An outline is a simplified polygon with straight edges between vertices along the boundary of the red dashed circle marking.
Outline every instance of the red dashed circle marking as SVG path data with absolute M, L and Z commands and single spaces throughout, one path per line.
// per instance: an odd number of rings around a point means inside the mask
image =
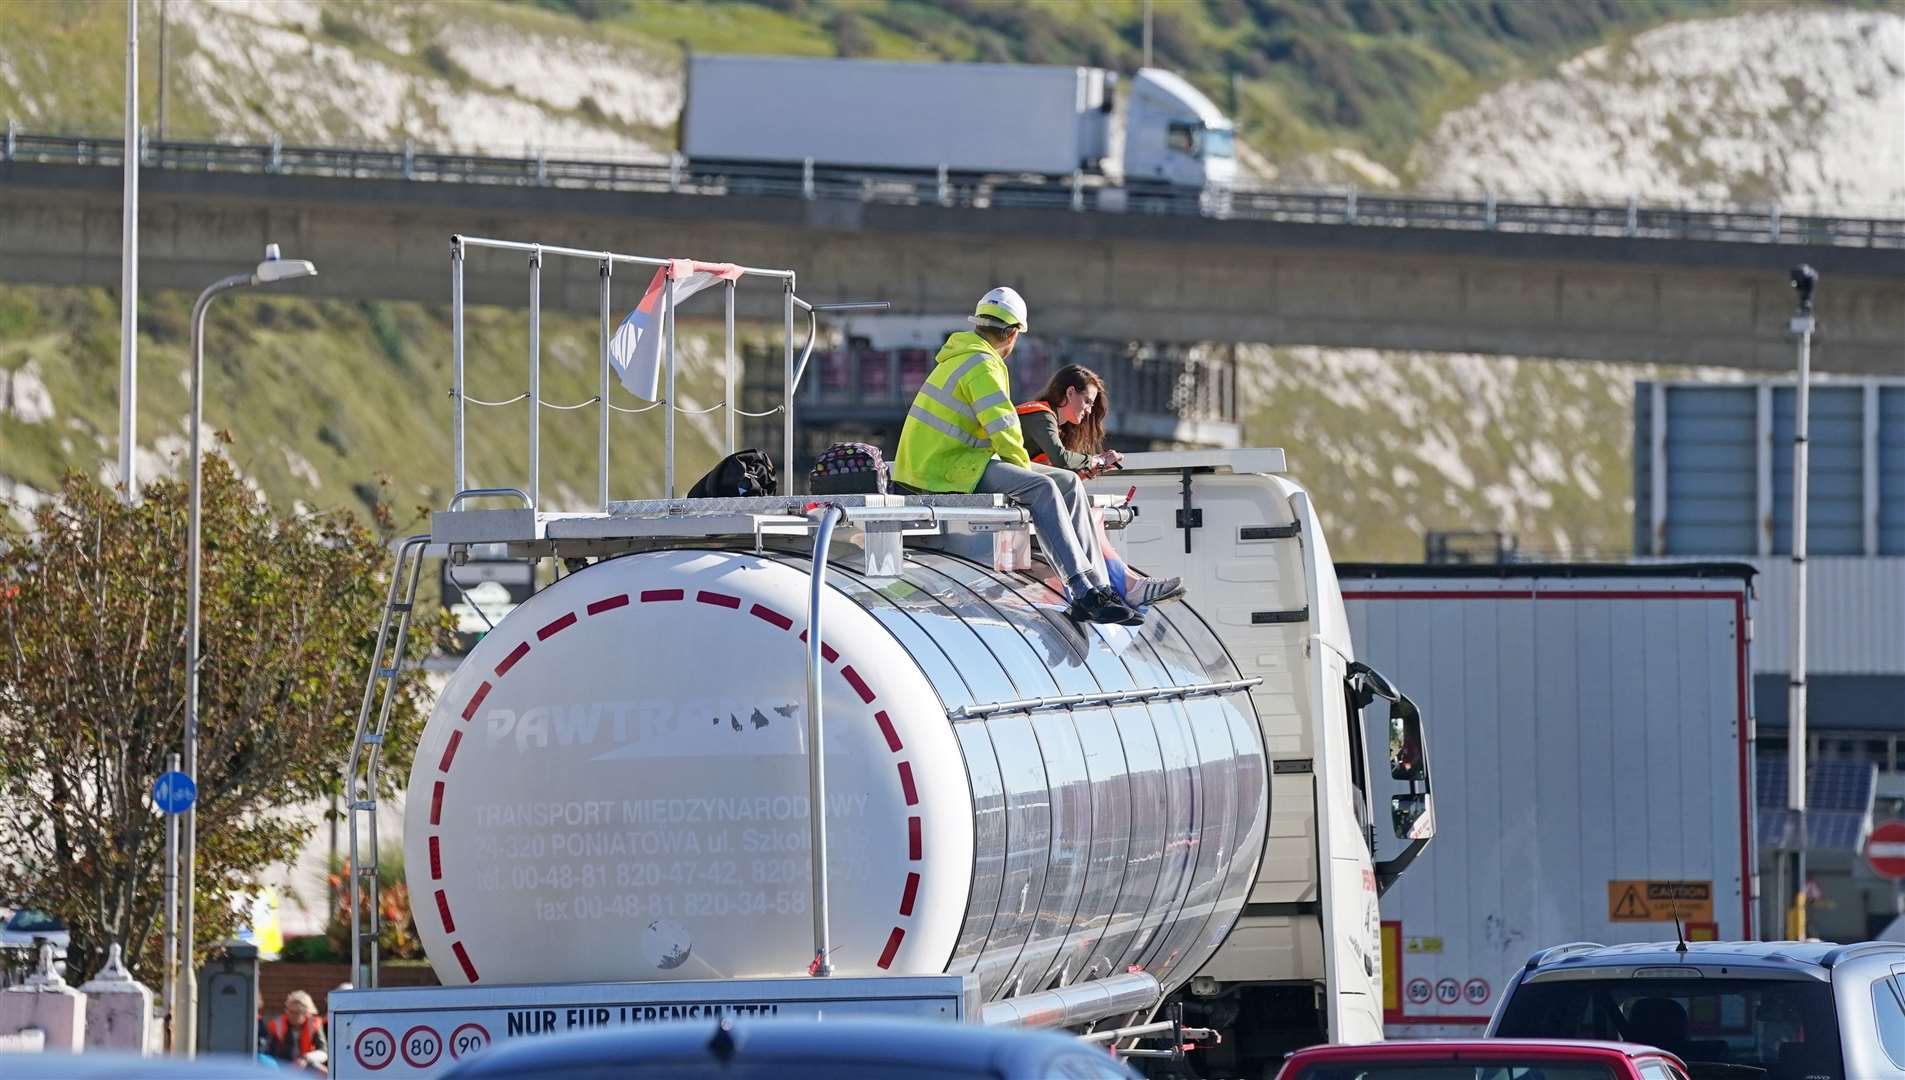
M 439 770 L 444 773 L 448 772 L 452 764 L 455 753 L 459 746 L 461 735 L 461 730 L 453 730 L 439 764 Z
M 473 984 L 479 981 L 479 976 L 461 941 L 453 942 L 453 950 L 468 981 Z
M 898 909 L 901 918 L 911 918 L 916 903 L 922 875 L 915 871 L 908 872 Z M 757 602 L 747 610 L 752 616 L 785 631 L 792 631 L 795 619 Z M 841 674 L 864 704 L 874 705 L 878 695 L 850 664 L 841 668 Z M 914 816 L 908 818 L 908 860 L 923 862 L 922 818 Z M 904 746 L 886 711 L 878 710 L 873 716 L 891 753 L 898 754 Z M 907 806 L 918 805 L 917 789 L 909 761 L 901 760 L 895 765 Z M 739 611 L 741 597 L 700 589 L 695 596 L 698 603 Z M 905 936 L 905 928 L 894 926 L 877 963 L 879 968 L 889 969 Z M 630 597 L 625 593 L 599 599 L 586 605 L 587 615 L 594 616 L 629 605 Z M 652 589 L 639 592 L 640 603 L 675 602 L 687 598 L 684 589 Z M 520 642 L 493 670 L 500 680 L 532 649 L 529 641 Z M 480 978 L 463 942 L 452 940 L 451 947 L 467 980 L 474 985 Z M 577 614 L 571 611 L 538 629 L 537 640 L 545 640 L 578 622 Z M 472 719 L 493 686 L 486 680 L 476 689 L 461 715 L 464 722 Z M 433 881 L 442 879 L 440 836 L 433 833 L 428 840 Z M 461 739 L 461 730 L 453 730 L 438 767 L 447 775 Z M 435 899 L 446 933 L 455 933 L 445 890 L 436 890 Z M 436 781 L 429 824 L 440 826 L 444 781 Z M 826 663 L 837 663 L 840 653 L 823 639 L 820 650 Z M 378 1066 L 365 1062 L 360 1051 L 359 1062 L 373 1071 L 390 1063 L 388 1058 Z M 804 644 L 809 638 L 804 629 L 797 636 Z
M 628 605 L 629 597 L 626 593 L 595 601 L 587 605 L 586 611 L 591 617 Z M 480 1025 L 465 1025 L 465 1027 L 476 1027 L 480 1029 Z
M 530 644 L 526 641 L 518 644 L 504 660 L 497 665 L 494 670 L 495 675 L 499 678 L 503 676 L 524 656 L 530 651 Z
M 792 619 L 759 603 L 752 605 L 749 613 L 783 630 L 789 630 L 792 625 Z
M 491 689 L 491 683 L 486 681 L 481 684 L 468 703 L 461 715 L 464 721 L 470 721 Z

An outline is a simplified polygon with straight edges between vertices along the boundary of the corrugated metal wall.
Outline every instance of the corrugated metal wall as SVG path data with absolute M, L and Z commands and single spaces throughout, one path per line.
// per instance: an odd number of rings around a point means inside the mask
M 1635 552 L 1639 555 L 1730 557 L 1789 553 L 1795 393 L 1790 381 L 1711 384 L 1637 383 L 1634 444 Z M 1891 379 L 1817 381 L 1811 390 L 1809 556 L 1905 556 L 1905 381 Z
M 1864 394 L 1859 386 L 1815 386 L 1811 396 L 1808 556 L 1869 554 L 1864 550 L 1863 507 Z M 1771 394 L 1772 418 L 1771 432 L 1772 530 L 1770 541 L 1773 554 L 1791 554 L 1794 415 L 1796 395 L 1790 388 L 1775 388 Z M 1905 535 L 1900 535 L 1894 551 L 1905 552 Z M 1673 426 L 1673 398 L 1670 394 L 1669 427 Z M 1673 499 L 1670 480 L 1668 513 L 1671 520 Z
M 1841 674 L 1870 675 L 1905 675 L 1905 558 L 1826 557 L 1808 559 L 1808 672 L 1813 676 Z M 1743 560 L 1757 566 L 1753 661 L 1755 673 L 1786 673 L 1791 667 L 1792 566 L 1786 558 L 1756 558 Z
M 1882 538 L 1905 536 L 1905 390 L 1894 387 L 1882 389 L 1879 398 L 1879 429 L 1877 433 L 1879 465 L 1879 529 Z M 1901 548 L 1895 546 L 1886 550 L 1892 554 L 1905 553 Z

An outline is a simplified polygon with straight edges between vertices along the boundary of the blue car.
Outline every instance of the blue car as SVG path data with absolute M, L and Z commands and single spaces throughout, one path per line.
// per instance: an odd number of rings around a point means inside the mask
M 803 1020 L 722 1021 L 717 1025 L 681 1022 L 501 1043 L 442 1074 L 440 1080 L 598 1080 L 666 1077 L 687 1080 L 1119 1080 L 1135 1080 L 1139 1076 L 1102 1047 L 1054 1032 L 974 1026 L 948 1022 L 841 1019 Z

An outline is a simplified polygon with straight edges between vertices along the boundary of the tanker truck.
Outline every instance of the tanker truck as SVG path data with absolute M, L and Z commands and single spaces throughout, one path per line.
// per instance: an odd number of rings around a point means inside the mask
M 334 1076 L 429 1076 L 491 1043 L 614 1024 L 871 1013 L 1068 1029 L 1127 1054 L 1179 1057 L 1207 1076 L 1264 1075 L 1294 1045 L 1382 1037 L 1379 895 L 1434 833 L 1422 723 L 1406 696 L 1354 659 L 1342 600 L 1310 496 L 1284 475 L 1280 449 L 1134 455 L 1097 503 L 1135 566 L 1185 577 L 1188 593 L 1136 627 L 1073 624 L 1048 565 L 1008 567 L 1027 514 L 988 495 L 797 495 L 610 501 L 587 513 L 539 507 L 534 474 L 524 489 L 467 486 L 461 364 L 456 365 L 457 498 L 400 555 L 349 767 L 356 989 L 330 995 Z M 424 550 L 499 543 L 568 571 L 502 618 L 450 676 L 415 747 L 404 810 L 404 866 L 417 928 L 440 988 L 379 986 L 375 821 L 386 720 Z M 1391 774 L 1408 788 L 1377 812 L 1363 749 L 1365 722 L 1389 725 Z M 1387 864 L 1372 860 L 1380 818 L 1410 845 Z M 800 378 L 789 335 L 784 403 Z

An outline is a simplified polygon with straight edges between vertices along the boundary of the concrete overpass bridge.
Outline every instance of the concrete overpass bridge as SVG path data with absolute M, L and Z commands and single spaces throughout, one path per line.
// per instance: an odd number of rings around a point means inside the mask
M 300 290 L 353 298 L 449 301 L 448 238 L 457 233 L 796 268 L 804 297 L 890 299 L 899 313 L 960 312 L 992 284 L 1015 283 L 1030 297 L 1043 335 L 1391 348 L 1788 370 L 1791 364 L 1789 266 L 1808 261 L 1823 274 L 1814 362 L 1824 371 L 1891 374 L 1905 369 L 1905 221 L 1415 199 L 1243 191 L 1218 208 L 1162 204 L 1157 212 L 1109 212 L 1091 191 L 1055 189 L 985 206 L 944 205 L 927 184 L 879 185 L 863 177 L 812 174 L 742 183 L 665 166 L 368 151 L 149 143 L 141 178 L 141 285 L 192 290 L 255 259 L 267 240 L 320 264 L 323 274 Z M 111 286 L 119 280 L 120 154 L 115 140 L 9 139 L 0 168 L 0 281 Z M 527 288 L 521 259 L 488 253 L 467 263 L 468 300 L 521 305 Z M 593 313 L 598 287 L 593 266 L 549 265 L 543 273 L 543 303 Z M 779 318 L 779 294 L 761 285 L 741 291 L 743 317 Z

